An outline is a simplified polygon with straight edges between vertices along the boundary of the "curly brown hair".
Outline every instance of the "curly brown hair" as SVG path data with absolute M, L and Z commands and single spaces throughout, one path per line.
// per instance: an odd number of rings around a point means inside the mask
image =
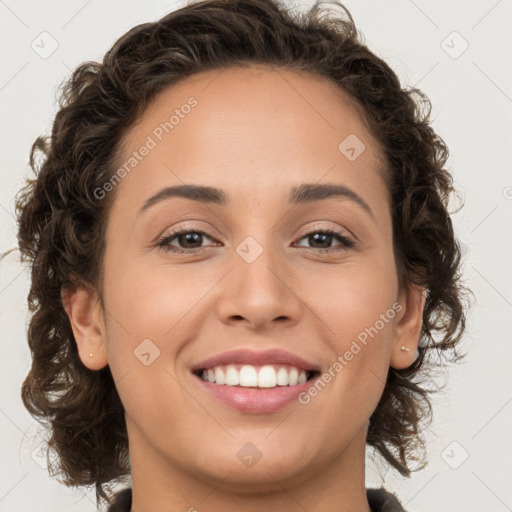
M 92 193 L 112 176 L 117 167 L 123 135 L 133 125 L 159 91 L 195 73 L 256 63 L 325 77 L 336 83 L 358 107 L 386 160 L 386 179 L 392 198 L 393 239 L 398 276 L 401 286 L 415 284 L 427 288 L 419 356 L 411 367 L 402 370 L 390 369 L 383 394 L 370 420 L 367 440 L 400 474 L 409 475 L 414 462 L 424 462 L 421 425 L 431 417 L 429 374 L 434 367 L 461 358 L 459 346 L 465 327 L 464 300 L 470 291 L 461 284 L 461 255 L 448 211 L 453 179 L 445 167 L 449 149 L 430 125 L 431 102 L 416 88 L 403 88 L 392 69 L 366 47 L 348 10 L 338 2 L 330 2 L 342 11 L 323 9 L 319 0 L 307 12 L 293 13 L 275 0 L 208 0 L 192 3 L 154 22 L 137 25 L 120 38 L 106 54 L 102 63 L 82 62 L 63 85 L 51 137 L 39 137 L 31 148 L 30 165 L 36 175 L 17 195 L 18 239 L 23 261 L 31 263 L 31 285 L 28 300 L 31 315 L 28 336 L 33 365 L 22 386 L 22 399 L 27 409 L 50 431 L 49 448 L 58 454 L 58 467 L 52 469 L 68 485 L 95 485 L 97 499 L 112 500 L 106 492 L 110 484 L 130 474 L 130 468 L 124 410 L 108 366 L 93 372 L 80 362 L 70 322 L 62 304 L 61 290 L 83 284 L 101 294 L 106 222 L 115 191 L 100 200 Z

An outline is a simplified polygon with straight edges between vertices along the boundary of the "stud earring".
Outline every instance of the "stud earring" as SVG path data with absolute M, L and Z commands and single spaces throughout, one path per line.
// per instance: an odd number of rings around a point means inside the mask
M 93 353 L 90 353 L 89 356 L 90 357 L 92 358 L 93 357 Z

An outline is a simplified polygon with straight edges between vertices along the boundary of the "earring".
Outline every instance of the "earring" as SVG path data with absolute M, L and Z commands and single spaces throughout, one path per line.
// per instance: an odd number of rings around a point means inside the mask
M 401 347 L 401 351 L 407 352 L 412 351 L 412 349 L 407 347 L 403 345 Z M 415 356 L 414 361 L 415 363 L 418 359 L 420 355 L 419 350 L 415 350 Z
M 90 353 L 89 356 L 90 357 L 92 358 L 93 357 L 93 353 Z

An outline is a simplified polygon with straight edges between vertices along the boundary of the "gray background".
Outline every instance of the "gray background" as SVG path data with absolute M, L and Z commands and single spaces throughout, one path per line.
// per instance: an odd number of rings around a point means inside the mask
M 406 480 L 369 457 L 368 485 L 384 485 L 398 495 L 408 511 L 476 511 L 497 512 L 512 510 L 512 461 L 511 432 L 512 416 L 511 355 L 512 279 L 510 269 L 512 258 L 512 174 L 511 170 L 512 114 L 512 4 L 511 0 L 435 1 L 431 0 L 345 1 L 371 49 L 388 62 L 405 84 L 422 88 L 433 102 L 434 127 L 450 147 L 449 167 L 466 204 L 463 210 L 453 216 L 457 234 L 464 246 L 465 259 L 464 278 L 477 297 L 469 318 L 464 347 L 470 352 L 465 363 L 450 369 L 445 390 L 434 398 L 434 421 L 428 432 L 429 466 Z M 28 1 L 0 0 L 0 42 L 1 62 L 0 89 L 2 150 L 0 154 L 0 253 L 16 246 L 13 198 L 28 171 L 29 147 L 37 135 L 48 132 L 56 109 L 55 94 L 60 83 L 81 61 L 100 60 L 114 41 L 135 24 L 156 20 L 183 3 L 160 1 Z M 0 464 L 0 512 L 72 511 L 93 512 L 96 508 L 92 489 L 69 489 L 50 479 L 37 449 L 42 440 L 35 422 L 23 407 L 19 389 L 31 362 L 26 340 L 28 278 L 14 251 L 0 263 Z M 58 43 L 58 48 L 49 56 L 42 54 Z

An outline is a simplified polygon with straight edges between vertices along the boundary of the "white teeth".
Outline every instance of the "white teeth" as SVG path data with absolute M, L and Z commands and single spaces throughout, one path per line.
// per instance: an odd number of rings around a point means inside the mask
M 228 365 L 226 371 L 225 385 L 229 385 L 234 386 L 239 385 L 240 382 L 239 373 L 232 365 Z
M 262 367 L 259 371 L 258 376 L 258 386 L 264 388 L 271 388 L 276 387 L 277 382 L 277 378 L 276 373 L 273 367 L 268 365 Z
M 276 382 L 277 380 L 277 385 L 284 386 L 289 385 L 288 373 L 286 369 L 282 367 L 282 368 L 279 369 L 277 373 L 277 377 Z
M 252 365 L 227 365 L 226 367 L 218 366 L 203 371 L 202 376 L 203 380 L 221 385 L 248 387 L 271 388 L 278 386 L 292 386 L 305 383 L 307 380 L 307 375 L 305 371 L 294 367 L 286 366 L 279 366 L 277 372 L 273 365 L 264 365 L 258 369 Z
M 288 375 L 289 381 L 289 385 L 294 386 L 292 385 L 297 385 L 298 381 L 298 371 L 296 368 L 292 368 L 289 373 L 289 377 Z
M 215 370 L 215 382 L 218 384 L 225 384 L 226 382 L 226 378 L 224 372 L 220 367 L 216 367 Z
M 247 387 L 256 387 L 258 384 L 258 375 L 255 368 L 249 365 L 244 365 L 241 369 L 239 373 L 240 386 Z

